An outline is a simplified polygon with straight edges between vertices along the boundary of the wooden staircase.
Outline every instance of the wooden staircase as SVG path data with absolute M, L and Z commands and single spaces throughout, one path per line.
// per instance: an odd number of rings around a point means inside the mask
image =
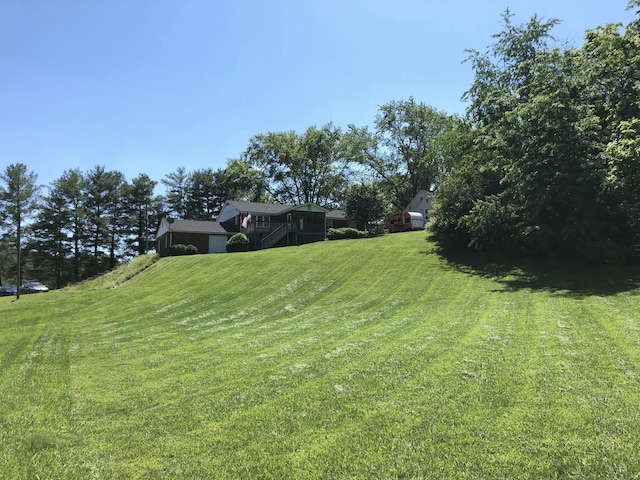
M 273 246 L 292 231 L 294 231 L 293 224 L 292 222 L 286 222 L 279 226 L 278 228 L 271 232 L 261 240 L 261 249 L 267 249 Z

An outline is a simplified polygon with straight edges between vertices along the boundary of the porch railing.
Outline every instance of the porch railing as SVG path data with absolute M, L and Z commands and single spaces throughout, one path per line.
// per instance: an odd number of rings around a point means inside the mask
M 270 248 L 283 238 L 285 236 L 291 232 L 294 228 L 292 222 L 286 222 L 281 225 L 271 232 L 261 240 L 261 249 L 265 249 Z

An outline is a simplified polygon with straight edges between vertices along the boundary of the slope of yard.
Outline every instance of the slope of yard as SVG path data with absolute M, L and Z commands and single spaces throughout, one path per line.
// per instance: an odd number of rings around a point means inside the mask
M 515 267 L 440 258 L 422 231 L 364 240 L 341 241 L 239 254 L 163 258 L 117 288 L 60 291 L 0 300 L 0 478 L 168 478 L 360 479 L 381 478 L 639 478 L 640 467 L 640 271 L 631 269 L 609 270 L 551 266 Z

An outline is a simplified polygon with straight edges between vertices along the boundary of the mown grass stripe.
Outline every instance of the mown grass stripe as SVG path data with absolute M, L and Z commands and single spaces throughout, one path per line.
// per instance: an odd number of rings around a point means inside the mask
M 637 388 L 640 296 L 632 273 L 596 271 L 591 279 L 587 270 L 533 269 L 448 263 L 434 253 L 434 246 L 419 232 L 354 242 L 333 242 L 244 254 L 162 259 L 116 289 L 56 292 L 11 303 L 0 301 L 0 340 L 0 358 L 11 372 L 19 371 L 7 345 L 24 358 L 41 339 L 39 359 L 48 361 L 29 372 L 38 394 L 20 388 L 0 419 L 12 418 L 12 435 L 0 433 L 6 446 L 0 476 L 78 478 L 605 478 L 632 478 L 638 467 Z M 38 406 L 50 398 L 51 411 L 37 407 L 35 413 L 23 408 L 32 398 Z M 0 386 L 5 397 L 18 376 L 11 373 Z M 49 438 L 50 426 L 57 425 L 64 436 Z M 32 438 L 31 447 L 13 438 Z

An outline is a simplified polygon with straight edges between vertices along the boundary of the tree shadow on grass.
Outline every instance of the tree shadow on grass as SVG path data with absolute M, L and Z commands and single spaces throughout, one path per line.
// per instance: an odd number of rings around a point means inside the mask
M 590 265 L 552 260 L 519 259 L 495 254 L 482 254 L 472 251 L 452 251 L 436 247 L 428 253 L 438 255 L 447 266 L 461 272 L 493 280 L 503 287 L 494 291 L 507 292 L 524 290 L 547 291 L 555 295 L 579 298 L 590 296 L 610 296 L 640 288 L 640 267 Z

